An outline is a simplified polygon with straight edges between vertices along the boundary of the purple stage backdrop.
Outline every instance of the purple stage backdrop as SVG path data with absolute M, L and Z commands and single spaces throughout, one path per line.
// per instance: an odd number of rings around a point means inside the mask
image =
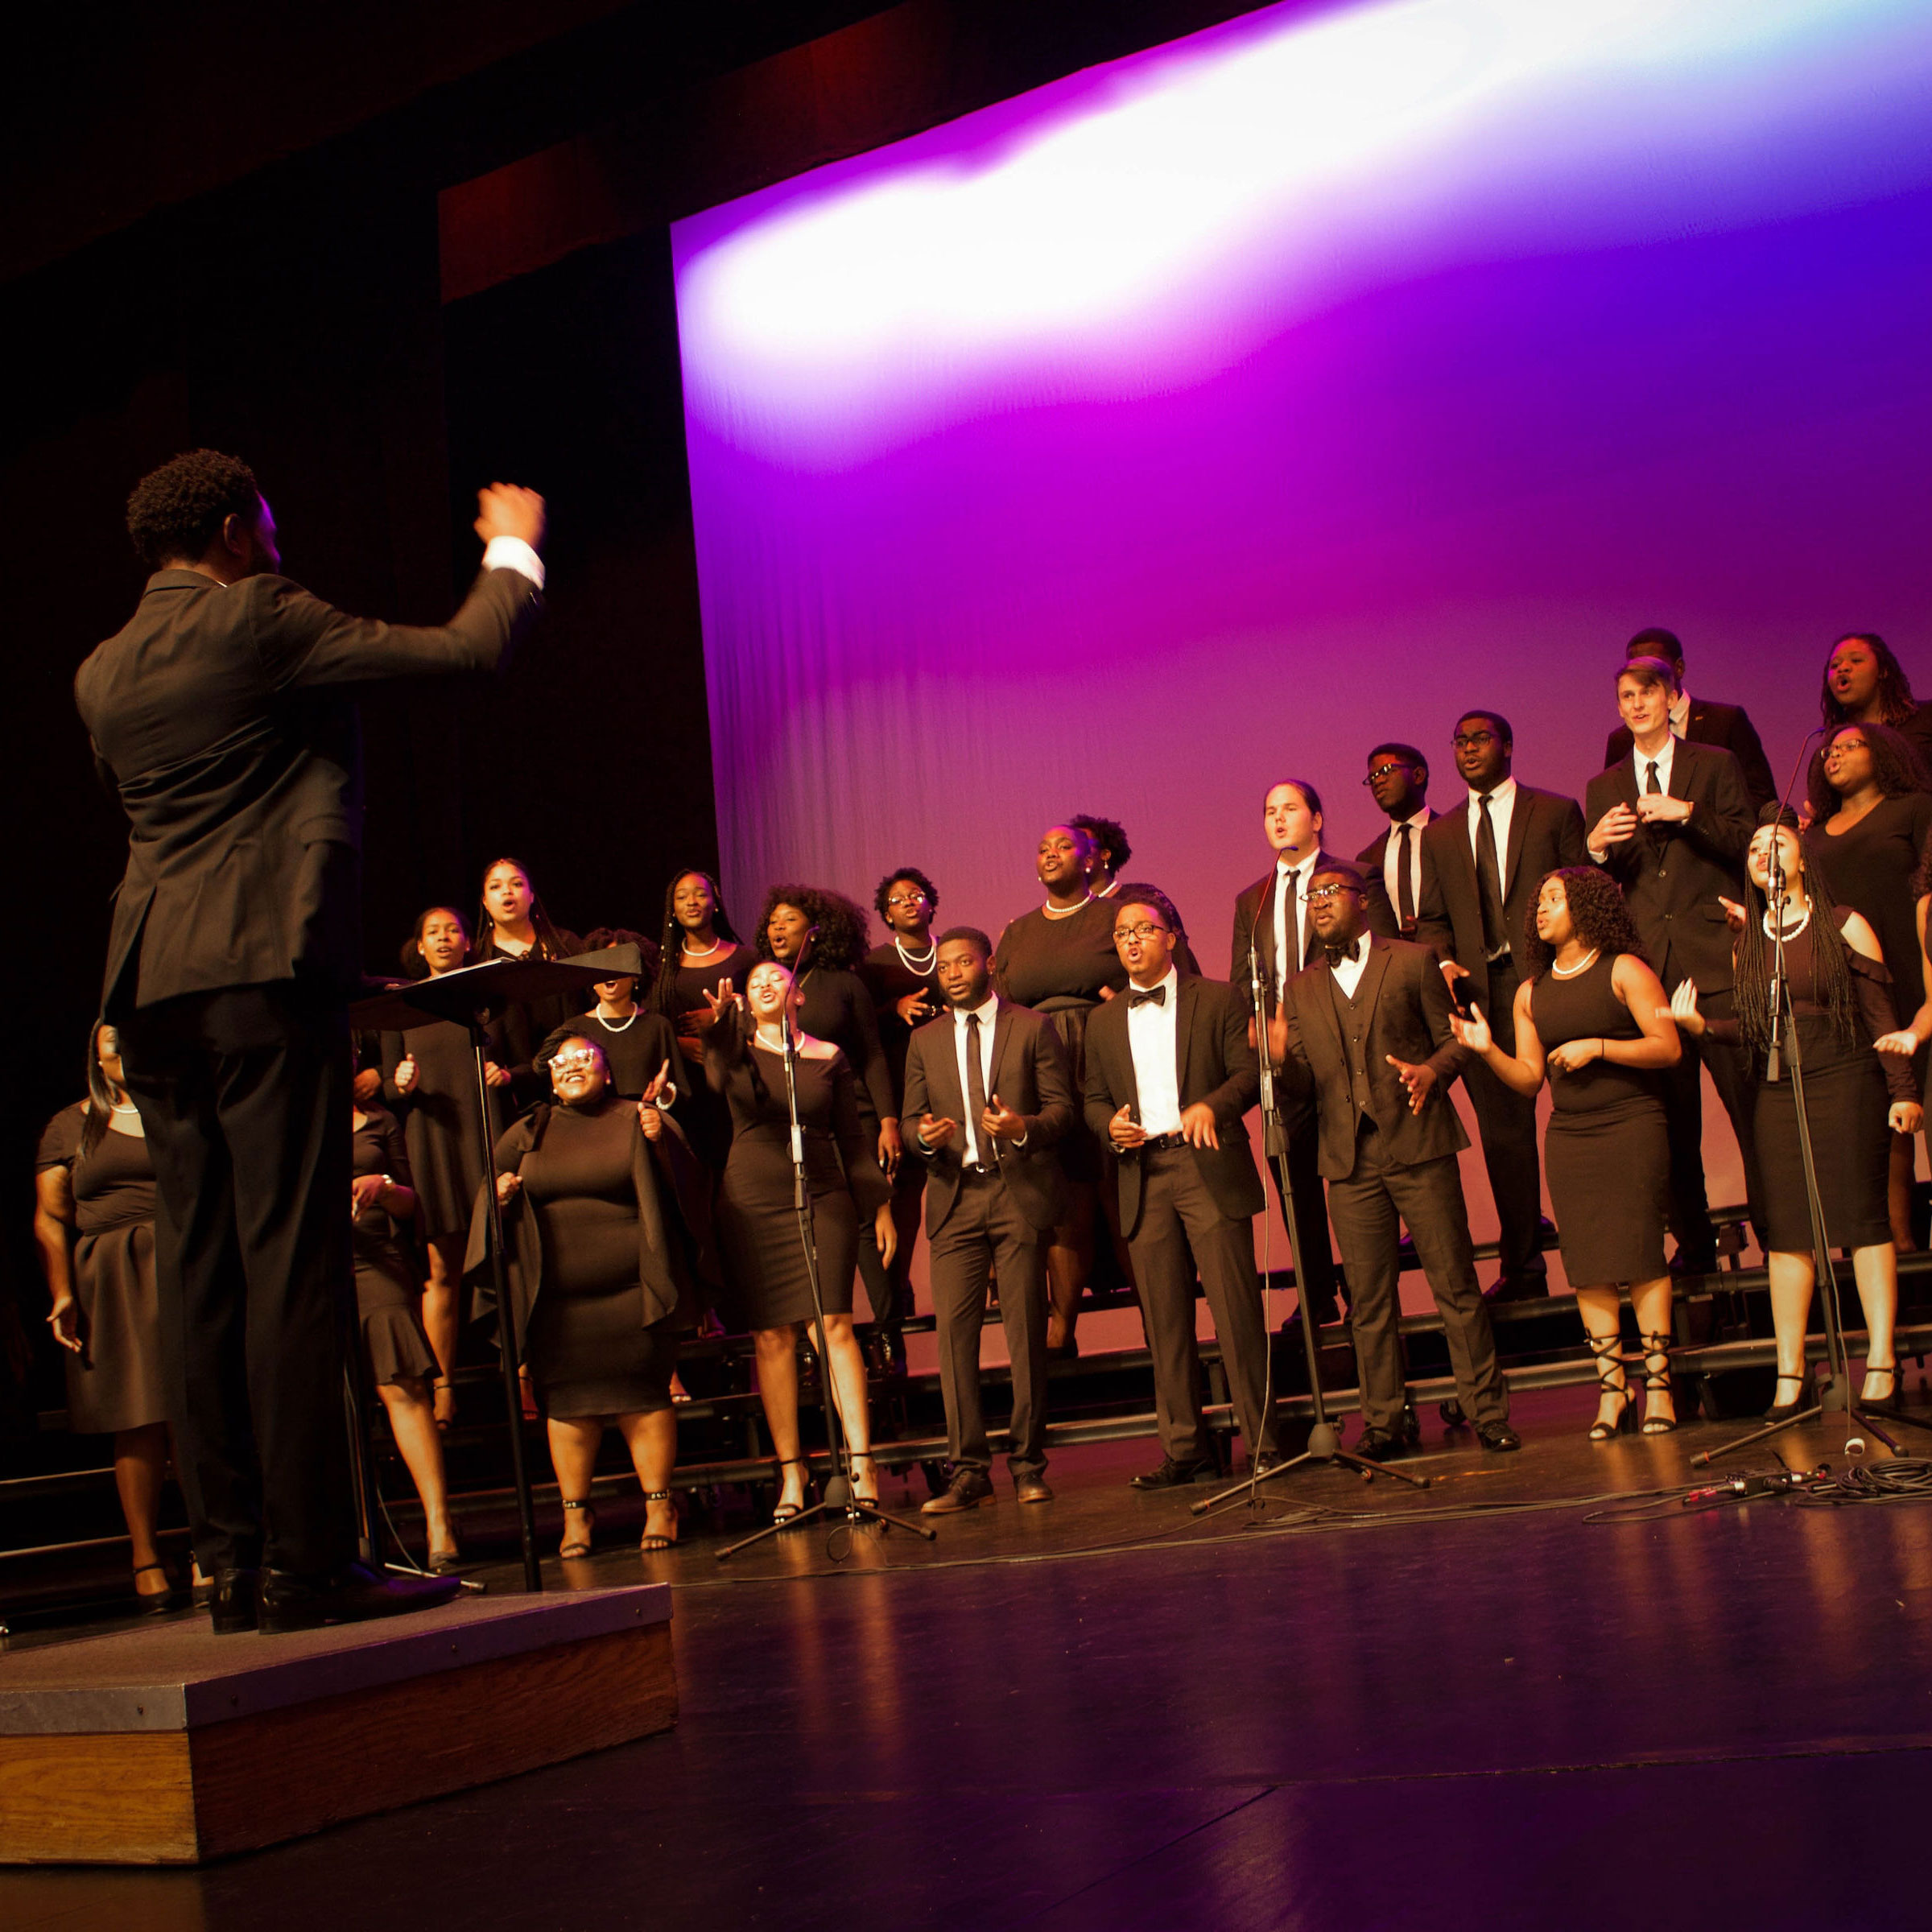
M 1084 809 L 1125 821 L 1143 876 L 1177 899 L 1208 971 L 1224 971 L 1232 898 L 1265 864 L 1258 807 L 1270 781 L 1306 774 L 1327 795 L 1329 843 L 1353 852 L 1381 828 L 1359 778 L 1378 737 L 1413 740 L 1437 757 L 1436 803 L 1455 799 L 1447 740 L 1461 706 L 1496 705 L 1514 720 L 1520 778 L 1578 795 L 1600 763 L 1622 640 L 1641 624 L 1668 624 L 1686 639 L 1692 691 L 1748 705 L 1781 779 L 1810 724 L 1828 643 L 1849 628 L 1880 630 L 1932 691 L 1932 12 L 1918 0 L 1397 0 L 1385 5 L 1274 7 L 689 219 L 673 233 L 724 885 L 741 920 L 774 878 L 833 883 L 864 900 L 890 865 L 917 863 L 940 886 L 942 919 L 999 927 L 1038 901 L 1031 852 L 1044 825 Z

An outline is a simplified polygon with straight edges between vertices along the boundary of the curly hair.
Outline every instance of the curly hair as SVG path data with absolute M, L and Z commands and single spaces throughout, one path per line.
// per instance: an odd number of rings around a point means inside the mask
M 1123 827 L 1117 820 L 1088 814 L 1080 814 L 1068 820 L 1069 828 L 1084 832 L 1103 860 L 1109 876 L 1117 877 L 1132 857 L 1132 849 Z
M 1613 877 L 1599 867 L 1571 865 L 1552 869 L 1538 881 L 1537 898 L 1540 898 L 1542 886 L 1553 877 L 1563 882 L 1566 903 L 1577 941 L 1587 948 L 1596 947 L 1606 959 L 1627 954 L 1649 964 L 1620 889 Z M 1533 977 L 1545 972 L 1554 961 L 1555 949 L 1541 939 L 1536 928 L 1536 904 L 1533 898 L 1526 916 L 1525 954 Z
M 768 890 L 760 916 L 755 947 L 762 960 L 772 960 L 768 927 L 772 912 L 780 905 L 788 905 L 803 913 L 816 931 L 811 963 L 831 969 L 851 970 L 863 957 L 869 944 L 869 923 L 864 910 L 854 901 L 830 889 L 788 884 L 773 886 Z
M 667 884 L 664 897 L 663 936 L 655 974 L 646 1004 L 651 1010 L 675 1018 L 679 1012 L 677 980 L 682 965 L 685 931 L 675 915 L 675 898 L 678 888 L 687 877 L 702 878 L 710 890 L 713 903 L 710 924 L 715 937 L 737 945 L 743 943 L 724 907 L 720 885 L 715 876 L 700 868 L 686 866 L 675 872 Z
M 1863 733 L 1872 755 L 1872 776 L 1882 798 L 1889 799 L 1932 791 L 1932 778 L 1929 778 L 1920 755 L 1909 740 L 1889 725 L 1867 724 L 1849 720 L 1827 733 L 1823 744 L 1814 755 L 1808 774 L 1807 797 L 1814 821 L 1827 819 L 1839 810 L 1843 799 L 1827 776 L 1824 754 L 1831 742 L 1843 730 L 1855 729 Z
M 215 541 L 229 514 L 239 515 L 252 529 L 260 514 L 261 496 L 254 472 L 239 459 L 204 448 L 179 455 L 139 481 L 127 501 L 126 525 L 135 552 L 151 571 L 171 561 L 199 559 Z
M 1814 1001 L 1828 1013 L 1839 1044 L 1848 1048 L 1856 1046 L 1859 1013 L 1852 980 L 1851 950 L 1839 927 L 1836 903 L 1822 873 L 1803 863 L 1802 840 L 1799 846 L 1804 892 L 1809 903 Z M 1734 1001 L 1740 1031 L 1753 1053 L 1765 1053 L 1771 1043 L 1769 1012 L 1773 948 L 1764 927 L 1769 901 L 1746 868 L 1744 883 L 1744 925 L 1736 942 Z M 1759 826 L 1774 824 L 1798 835 L 1797 815 L 1773 802 L 1761 813 Z
M 907 880 L 917 886 L 927 899 L 929 911 L 935 913 L 939 902 L 937 889 L 923 871 L 914 866 L 900 866 L 892 870 L 880 881 L 875 891 L 873 907 L 882 921 L 891 927 L 886 903 L 892 886 L 902 880 Z
M 1821 722 L 1828 727 L 1859 721 L 1850 718 L 1831 690 L 1830 663 L 1838 648 L 1847 642 L 1861 643 L 1874 654 L 1879 666 L 1876 691 L 1880 723 L 1895 727 L 1910 717 L 1918 707 L 1907 676 L 1893 651 L 1881 637 L 1873 633 L 1850 633 L 1836 638 L 1829 652 L 1821 686 Z

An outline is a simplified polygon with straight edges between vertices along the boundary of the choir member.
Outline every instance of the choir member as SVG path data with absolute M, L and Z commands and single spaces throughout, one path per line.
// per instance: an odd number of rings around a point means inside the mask
M 440 1368 L 433 1390 L 438 1426 L 448 1427 L 456 1417 L 453 1372 L 459 1338 L 458 1285 L 473 1201 L 485 1171 L 487 1150 L 478 1120 L 473 1044 L 468 1028 L 452 1021 L 430 1020 L 405 1032 L 382 1035 L 382 1100 L 402 1120 L 427 1267 L 423 1319 Z M 412 977 L 440 977 L 466 964 L 471 942 L 460 914 L 451 906 L 431 906 L 421 914 L 402 952 L 403 970 Z M 506 1121 L 510 1054 L 502 1018 L 492 1017 L 485 1027 L 486 1081 L 492 1092 L 492 1132 L 499 1133 Z
M 1147 1344 L 1152 1357 L 1163 1457 L 1158 1468 L 1132 1480 L 1137 1489 L 1172 1488 L 1212 1475 L 1215 1463 L 1200 1414 L 1194 1288 L 1197 1269 L 1209 1304 L 1236 1416 L 1257 1473 L 1278 1459 L 1278 1437 L 1267 1393 L 1267 1338 L 1253 1252 L 1252 1217 L 1266 1208 L 1244 1118 L 1257 1098 L 1260 1074 L 1245 1002 L 1230 984 L 1179 973 L 1172 959 L 1183 927 L 1166 895 L 1148 886 L 1127 884 L 1114 900 L 1115 944 L 1129 987 L 1088 1021 L 1083 1088 L 1085 1117 L 1093 1134 L 1108 1137 L 1117 1155 L 1120 1224 L 1131 1247 Z
M 1496 1361 L 1488 1311 L 1479 1290 L 1457 1155 L 1468 1143 L 1447 1092 L 1468 1057 L 1450 1034 L 1448 985 L 1429 948 L 1369 931 L 1365 880 L 1349 861 L 1323 860 L 1307 890 L 1316 947 L 1313 961 L 1289 981 L 1270 1028 L 1270 1048 L 1317 1111 L 1321 1168 L 1348 1277 L 1364 1428 L 1354 1452 L 1376 1461 L 1408 1455 L 1419 1439 L 1407 1397 L 1399 1333 L 1398 1220 L 1408 1226 L 1443 1323 L 1459 1402 L 1486 1451 L 1514 1451 L 1521 1442 L 1509 1422 L 1508 1392 Z
M 493 861 L 485 869 L 481 890 L 477 939 L 471 963 L 481 964 L 498 960 L 541 961 L 565 959 L 584 949 L 576 933 L 554 925 L 535 892 L 526 869 L 517 860 L 506 857 Z M 555 1028 L 572 1020 L 584 1005 L 580 993 L 573 990 L 509 1001 L 504 1011 L 505 1034 L 522 1103 L 527 1104 L 544 1092 L 543 1076 L 533 1069 L 537 1046 Z
M 1046 1289 L 1043 1245 L 1063 1216 L 1064 1175 L 1054 1150 L 1075 1121 L 1075 1102 L 1059 1036 L 1048 1019 L 1000 999 L 991 986 L 992 941 L 974 927 L 954 927 L 937 943 L 946 1014 L 916 1030 L 909 1042 L 905 1088 L 908 1143 L 931 1176 L 927 1191 L 927 1219 L 952 1483 L 923 1506 L 928 1514 L 970 1509 L 993 1494 L 980 1388 L 980 1346 L 989 1283 L 997 1272 L 1000 1315 L 1010 1360 L 1012 1404 L 1008 1464 L 1020 1503 L 1049 1502 L 1045 1449 Z
M 887 931 L 888 940 L 867 954 L 859 969 L 874 1002 L 881 1042 L 886 1055 L 904 1138 L 903 1090 L 907 1051 L 913 1030 L 938 1013 L 943 1004 L 936 966 L 938 948 L 931 928 L 939 897 L 930 877 L 916 868 L 899 868 L 879 881 L 873 903 Z M 909 1158 L 901 1160 L 894 1179 L 894 1211 L 898 1249 L 889 1278 L 892 1284 L 895 1324 L 911 1312 L 910 1266 L 927 1171 L 924 1162 Z
M 1915 700 L 1908 678 L 1895 654 L 1882 638 L 1872 633 L 1854 633 L 1839 638 L 1827 658 L 1821 694 L 1821 723 L 1827 727 L 1868 723 L 1889 726 L 1907 738 L 1922 763 L 1932 770 L 1932 704 Z
M 180 1600 L 161 1554 L 157 1534 L 161 1488 L 171 1455 L 155 1261 L 155 1181 L 140 1114 L 126 1088 L 117 1030 L 100 1022 L 90 1035 L 86 1098 L 54 1116 L 43 1134 L 36 1155 L 35 1232 L 52 1302 L 48 1326 L 64 1353 L 68 1429 L 76 1433 L 113 1435 L 115 1486 L 130 1540 L 134 1591 L 147 1608 L 159 1610 Z
M 1827 884 L 1835 903 L 1860 913 L 1876 935 L 1889 976 L 1896 1026 L 1908 1026 L 1927 995 L 1913 880 L 1932 832 L 1932 784 L 1909 740 L 1888 725 L 1865 723 L 1840 725 L 1830 733 L 1810 774 L 1810 823 L 1803 836 L 1807 864 Z M 1900 1134 L 1892 1140 L 1888 1199 L 1893 1241 L 1901 1252 L 1912 1251 L 1916 1141 Z M 1922 1055 L 1913 1069 L 1922 1090 L 1926 1067 Z
M 696 1153 L 713 1174 L 721 1173 L 730 1145 L 730 1118 L 721 1097 L 712 1092 L 704 1076 L 704 1041 L 715 1018 L 709 993 L 725 980 L 740 992 L 758 956 L 754 947 L 741 941 L 726 911 L 717 880 L 702 870 L 689 868 L 675 875 L 666 890 L 663 933 L 656 977 L 647 1003 L 675 1027 L 686 1079 L 678 1083 L 687 1105 L 680 1117 Z
M 1133 852 L 1125 830 L 1118 821 L 1091 814 L 1078 814 L 1069 820 L 1070 828 L 1086 835 L 1087 851 L 1084 873 L 1088 888 L 1098 899 L 1108 899 L 1116 894 L 1124 869 Z
M 642 1550 L 667 1550 L 678 1538 L 670 1481 L 677 1449 L 671 1389 L 682 1336 L 696 1325 L 702 1259 L 679 1203 L 690 1193 L 689 1154 L 679 1132 L 655 1107 L 617 1095 L 601 1046 L 579 1034 L 563 1041 L 548 1061 L 555 1104 L 541 1103 L 501 1137 L 495 1150 L 496 1191 L 505 1211 L 506 1282 L 520 1348 L 545 1419 L 565 1517 L 561 1557 L 588 1555 L 595 1518 L 589 1496 L 604 1431 L 616 1427 L 629 1449 L 647 1505 Z M 478 1199 L 466 1268 L 475 1279 L 488 1261 L 487 1204 Z
M 1282 989 L 1306 962 L 1312 944 L 1306 890 L 1317 865 L 1340 857 L 1322 847 L 1323 811 L 1319 794 L 1307 780 L 1278 782 L 1264 796 L 1263 832 L 1274 857 L 1271 870 L 1236 896 L 1231 948 L 1231 980 L 1245 997 L 1251 997 L 1251 952 L 1258 962 L 1265 1007 L 1257 1040 L 1266 1038 L 1265 1022 L 1278 1011 Z M 1319 1164 L 1318 1133 L 1311 1102 L 1283 1092 L 1282 1111 L 1288 1136 L 1286 1159 L 1306 1279 L 1298 1282 L 1298 1295 L 1319 1325 L 1339 1319 L 1338 1286 Z
M 1682 644 L 1674 633 L 1657 626 L 1639 630 L 1625 645 L 1625 658 L 1652 657 L 1671 665 L 1678 689 L 1670 705 L 1669 725 L 1675 737 L 1728 749 L 1738 760 L 1752 809 L 1756 813 L 1779 795 L 1758 734 L 1743 707 L 1692 697 L 1684 687 L 1685 662 Z M 1606 769 L 1633 755 L 1633 742 L 1629 726 L 1621 723 L 1608 735 L 1604 758 Z
M 734 1132 L 716 1202 L 717 1231 L 726 1273 L 748 1300 L 761 1399 L 782 1476 L 774 1521 L 789 1521 L 804 1508 L 805 1488 L 798 1417 L 798 1337 L 816 1318 L 795 1208 L 786 1035 L 790 1026 L 796 1046 L 792 1064 L 825 1333 L 817 1340 L 852 1457 L 855 1493 L 877 1501 L 864 1364 L 852 1322 L 852 1294 L 861 1226 L 869 1222 L 881 1255 L 889 1264 L 896 1244 L 889 1184 L 876 1161 L 876 1138 L 861 1123 L 857 1075 L 839 1046 L 799 1030 L 803 997 L 786 964 L 766 960 L 753 968 L 742 996 L 726 980 L 713 994 L 717 1022 L 705 1037 L 706 1076 L 729 1103 Z
M 621 975 L 592 985 L 593 1007 L 551 1033 L 539 1048 L 535 1059 L 541 1066 L 563 1038 L 573 1032 L 595 1042 L 603 1051 L 614 1091 L 621 1098 L 642 1099 L 654 1082 L 654 1103 L 667 1109 L 675 1108 L 686 1085 L 676 1034 L 671 1021 L 660 1013 L 644 1009 L 636 998 L 639 977 Z M 629 943 L 655 957 L 657 947 L 627 929 L 599 928 L 584 937 L 582 951 L 594 952 Z
M 1391 823 L 1356 858 L 1368 883 L 1373 927 L 1414 939 L 1422 896 L 1422 834 L 1438 815 L 1428 805 L 1429 769 L 1425 755 L 1413 745 L 1387 741 L 1369 751 L 1364 785 Z
M 1875 1041 L 1893 1033 L 1890 992 L 1876 933 L 1860 914 L 1837 906 L 1823 875 L 1809 869 L 1794 815 L 1772 806 L 1750 842 L 1736 952 L 1736 1007 L 1715 1014 L 1693 980 L 1682 981 L 1671 998 L 1674 1018 L 1694 1038 L 1713 1034 L 1740 1039 L 1749 1051 L 1754 1079 L 1757 1140 L 1766 1187 L 1768 1263 L 1779 1376 L 1770 1418 L 1781 1419 L 1802 1406 L 1806 1393 L 1805 1339 L 1815 1274 L 1813 1236 L 1787 1041 L 1781 1078 L 1769 1078 L 1770 1004 L 1775 932 L 1782 931 L 1785 985 L 1828 1249 L 1849 1248 L 1868 1333 L 1862 1399 L 1869 1405 L 1893 1402 L 1899 1385 L 1893 1341 L 1897 1267 L 1887 1208 L 1888 1132 L 1916 1133 L 1923 1117 L 1908 1060 L 1873 1052 Z M 1773 892 L 1770 853 L 1776 841 L 1782 894 Z
M 352 1220 L 360 1353 L 365 1374 L 383 1405 L 393 1437 L 423 1504 L 428 1543 L 427 1568 L 441 1575 L 457 1568 L 460 1560 L 449 1516 L 445 1469 L 430 1385 L 439 1365 L 423 1325 L 409 1248 L 416 1203 L 402 1129 L 386 1108 L 357 1100 L 353 1109 Z
M 1645 1356 L 1645 1435 L 1666 1434 L 1676 1426 L 1669 1367 L 1671 1282 L 1663 1253 L 1670 1158 L 1660 1071 L 1677 1063 L 1682 1048 L 1662 985 L 1646 963 L 1620 891 L 1600 869 L 1574 865 L 1548 872 L 1538 886 L 1525 960 L 1528 972 L 1507 1015 L 1450 1016 L 1453 1035 L 1516 1092 L 1532 1100 L 1547 1077 L 1553 1098 L 1544 1155 L 1567 1272 L 1600 1381 L 1600 1410 L 1588 1435 L 1607 1442 L 1634 1421 L 1634 1395 L 1621 1356 L 1619 1288 L 1628 1286 Z M 1505 1053 L 1496 1036 L 1506 1029 L 1514 1051 Z
M 1668 992 L 1692 980 L 1706 1013 L 1728 1018 L 1732 1013 L 1733 962 L 1721 901 L 1737 895 L 1753 819 L 1740 766 L 1729 750 L 1674 737 L 1668 708 L 1677 691 L 1675 671 L 1665 660 L 1638 657 L 1627 661 L 1616 677 L 1618 710 L 1633 733 L 1633 755 L 1590 780 L 1585 802 L 1587 852 L 1622 887 L 1647 959 Z M 1744 1056 L 1722 1036 L 1701 1038 L 1665 1076 L 1672 1162 L 1670 1227 L 1678 1244 L 1673 1266 L 1682 1272 L 1706 1274 L 1715 1266 L 1717 1237 L 1709 1216 L 1703 1168 L 1701 1065 L 1709 1074 L 1733 1126 L 1742 1158 L 1752 1221 L 1763 1245 L 1764 1201 L 1752 1139 L 1753 1115 Z
M 1513 734 L 1508 720 L 1493 711 L 1474 710 L 1459 719 L 1451 741 L 1457 770 L 1467 786 L 1466 810 L 1443 815 L 1424 836 L 1422 902 L 1415 937 L 1436 951 L 1449 977 L 1471 980 L 1472 993 L 1492 1024 L 1505 1024 L 1526 975 L 1524 947 L 1533 939 L 1532 916 L 1538 882 L 1552 869 L 1585 862 L 1583 816 L 1574 799 L 1521 784 L 1513 778 Z M 1534 1100 L 1500 1079 L 1480 1059 L 1471 1059 L 1462 1074 L 1476 1117 L 1500 1228 L 1500 1273 L 1491 1298 L 1501 1302 L 1547 1294 Z

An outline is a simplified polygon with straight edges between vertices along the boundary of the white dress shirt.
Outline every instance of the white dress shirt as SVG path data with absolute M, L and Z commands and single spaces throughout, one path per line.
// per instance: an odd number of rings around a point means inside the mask
M 1353 999 L 1368 960 L 1370 948 L 1369 935 L 1364 931 L 1356 940 L 1352 952 L 1331 964 L 1331 970 L 1345 996 Z
M 1637 791 L 1640 797 L 1648 791 L 1649 765 L 1656 763 L 1658 784 L 1664 793 L 1670 793 L 1676 735 L 1666 737 L 1662 748 L 1653 753 L 1647 754 L 1639 749 L 1633 753 Z
M 1293 864 L 1284 857 L 1277 857 L 1273 908 L 1273 932 L 1275 956 L 1275 989 L 1278 997 L 1289 978 L 1299 970 L 1305 949 L 1307 910 L 1306 894 L 1319 853 L 1312 852 Z M 1291 945 L 1287 935 L 1290 904 L 1294 906 L 1294 937 Z
M 1412 829 L 1410 843 L 1410 904 L 1419 911 L 1421 902 L 1422 833 L 1431 820 L 1426 804 L 1411 818 L 1391 823 L 1383 860 L 1384 881 L 1391 908 L 1400 917 L 1401 898 L 1399 869 L 1401 832 L 1405 824 Z
M 1671 733 L 1674 737 L 1681 739 L 1686 737 L 1690 705 L 1687 691 L 1680 691 L 1677 696 L 1670 701 L 1668 715 Z
M 506 535 L 492 538 L 486 545 L 481 567 L 485 570 L 507 568 L 526 576 L 540 592 L 545 585 L 544 564 L 537 551 L 523 539 Z
M 1181 1123 L 1177 1026 L 1179 974 L 1172 967 L 1160 985 L 1166 991 L 1162 1004 L 1149 1001 L 1128 1008 L 1128 1034 L 1137 1091 L 1141 1125 L 1150 1138 L 1179 1131 Z M 1130 1000 L 1141 989 L 1130 985 L 1118 997 Z
M 1509 832 L 1517 788 L 1513 778 L 1505 778 L 1489 794 L 1489 815 L 1495 837 L 1500 877 L 1506 873 Z M 1480 854 L 1480 833 L 1483 815 L 1480 794 L 1472 788 L 1468 794 L 1468 821 L 1472 856 Z
M 979 1039 L 982 1078 L 990 1106 L 993 1088 L 993 1034 L 998 1002 L 997 995 L 990 993 L 981 1006 L 970 1009 L 954 1009 L 956 1063 L 962 1096 L 965 1146 L 962 1158 L 969 1165 L 994 1165 L 995 1152 L 990 1145 L 982 1158 L 976 1120 L 972 1119 L 967 1057 L 968 1018 L 975 1017 L 980 1021 Z

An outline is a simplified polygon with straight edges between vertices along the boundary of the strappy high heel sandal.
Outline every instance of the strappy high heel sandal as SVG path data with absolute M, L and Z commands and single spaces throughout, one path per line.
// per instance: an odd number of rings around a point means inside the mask
M 876 1470 L 872 1476 L 873 1494 L 869 1496 L 860 1496 L 857 1466 L 861 1463 L 871 1465 L 874 1460 L 870 1451 L 849 1451 L 848 1460 L 853 1469 L 853 1496 L 877 1506 L 877 1502 Z
M 1613 1422 L 1599 1418 L 1588 1430 L 1588 1439 L 1595 1443 L 1609 1442 L 1619 1435 L 1630 1432 L 1634 1426 L 1634 1397 L 1620 1353 L 1620 1335 L 1605 1338 L 1587 1337 L 1588 1348 L 1596 1362 L 1600 1394 L 1620 1396 L 1622 1404 Z
M 578 1537 L 562 1546 L 559 1551 L 559 1558 L 572 1559 L 588 1557 L 592 1552 L 591 1536 L 594 1528 L 594 1506 L 590 1501 L 562 1499 L 562 1509 L 567 1513 L 578 1512 L 584 1518 Z
M 673 1514 L 674 1530 L 669 1535 L 648 1531 L 642 1535 L 639 1546 L 640 1552 L 650 1553 L 670 1550 L 677 1543 L 676 1515 L 674 1509 Z M 656 1491 L 644 1492 L 646 1504 L 670 1501 L 672 1491 L 667 1488 Z
M 1645 1411 L 1639 1433 L 1645 1436 L 1657 1436 L 1674 1431 L 1678 1425 L 1674 1412 L 1667 1416 L 1653 1412 L 1657 1396 L 1672 1394 L 1672 1379 L 1670 1365 L 1670 1335 L 1662 1333 L 1645 1335 L 1641 1338 L 1644 1351 Z
M 774 1509 L 772 1520 L 774 1525 L 788 1525 L 802 1514 L 804 1506 L 803 1503 L 795 1504 L 780 1501 Z M 809 1468 L 808 1461 L 803 1458 L 776 1459 L 775 1466 L 781 1470 L 791 1467 Z

